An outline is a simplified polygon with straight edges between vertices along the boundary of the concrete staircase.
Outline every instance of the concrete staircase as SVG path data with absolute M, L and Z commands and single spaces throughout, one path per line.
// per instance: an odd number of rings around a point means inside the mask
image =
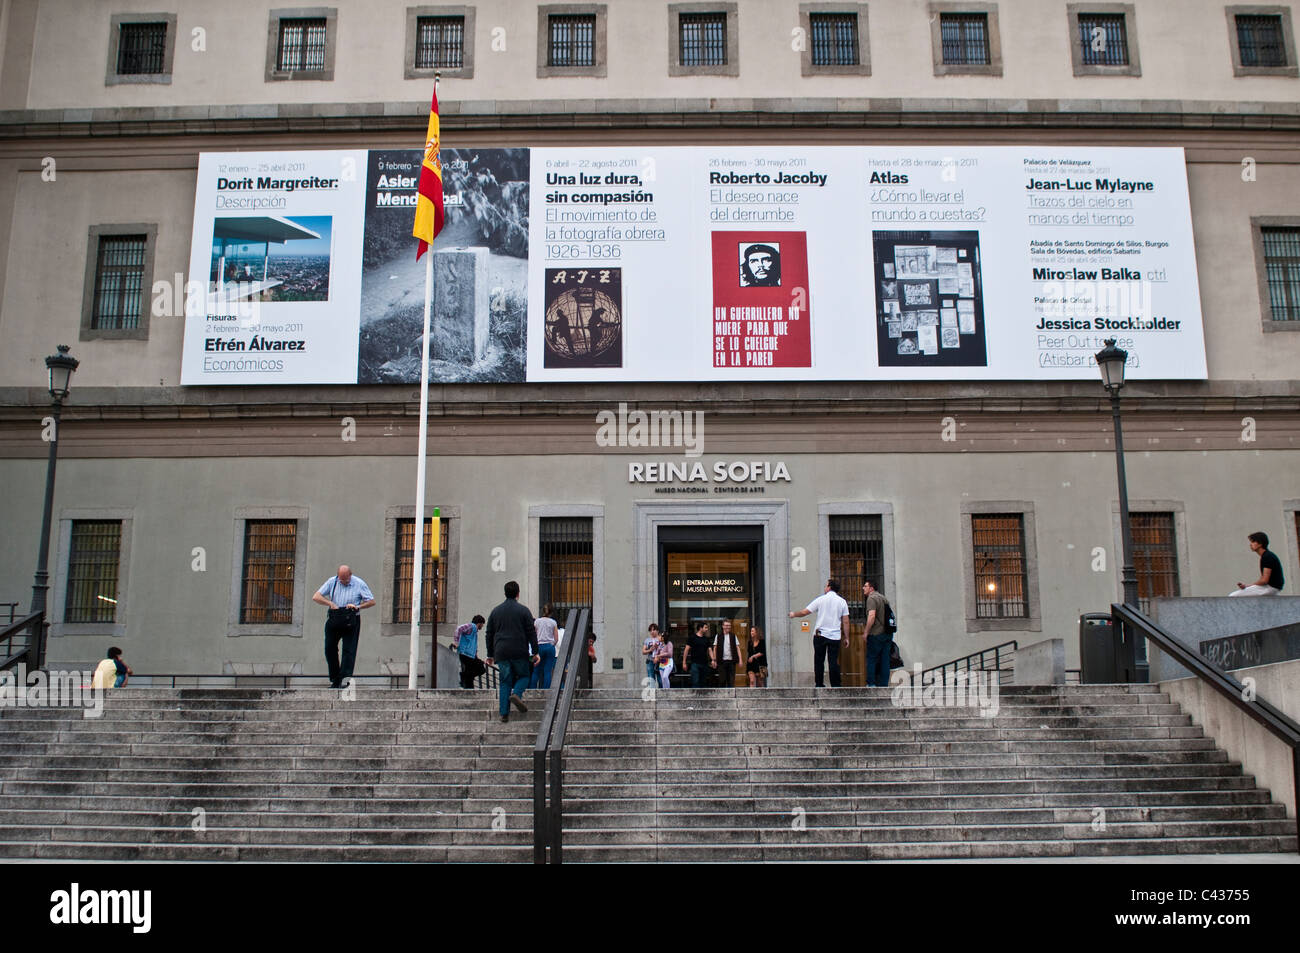
M 644 699 L 640 690 L 581 692 L 565 747 L 566 854 L 567 862 L 821 860 L 1267 852 L 1296 850 L 1295 823 L 1155 686 L 1004 687 L 997 717 L 981 718 L 974 709 L 898 709 L 881 689 L 669 690 Z M 529 694 L 530 712 L 501 725 L 488 692 L 359 690 L 355 702 L 326 691 L 127 689 L 110 694 L 102 719 L 84 719 L 74 710 L 0 709 L 0 859 L 320 861 L 531 861 L 531 755 L 542 697 Z

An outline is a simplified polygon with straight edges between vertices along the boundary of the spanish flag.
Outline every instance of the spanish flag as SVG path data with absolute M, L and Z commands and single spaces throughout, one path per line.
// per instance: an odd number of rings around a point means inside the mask
M 417 261 L 427 250 L 444 224 L 443 184 L 442 167 L 440 160 L 440 127 L 436 83 L 432 101 L 422 167 L 419 181 L 416 211 L 412 235 L 418 238 Z

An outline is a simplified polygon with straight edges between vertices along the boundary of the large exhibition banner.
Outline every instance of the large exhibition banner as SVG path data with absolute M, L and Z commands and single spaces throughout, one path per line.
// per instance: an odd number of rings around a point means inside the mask
M 926 380 L 1041 380 L 1093 378 L 1093 355 L 1109 336 L 1130 352 L 1130 376 L 1137 379 L 1203 379 L 1207 372 L 1184 158 L 1181 149 L 971 147 L 628 148 L 444 149 L 446 227 L 435 244 L 435 298 L 430 374 L 434 382 Z M 182 380 L 184 384 L 407 383 L 419 381 L 424 282 L 410 233 L 421 154 L 415 150 L 207 154 L 201 155 L 189 278 L 206 280 L 207 295 L 189 295 Z

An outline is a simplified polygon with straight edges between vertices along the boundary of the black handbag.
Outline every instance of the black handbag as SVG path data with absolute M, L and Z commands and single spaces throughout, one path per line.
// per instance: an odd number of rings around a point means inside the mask
M 356 615 L 356 610 L 345 607 L 327 609 L 327 625 L 331 628 L 350 628 Z M 337 576 L 331 591 L 331 602 L 337 588 Z
M 904 667 L 904 662 L 901 656 L 898 645 L 896 641 L 891 641 L 890 656 L 890 666 L 891 670 Z

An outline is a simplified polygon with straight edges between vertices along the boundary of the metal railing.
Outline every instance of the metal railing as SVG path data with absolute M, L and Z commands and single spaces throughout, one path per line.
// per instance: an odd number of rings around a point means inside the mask
M 969 673 L 973 671 L 1005 671 L 1011 669 L 1015 652 L 1018 647 L 1017 641 L 1012 640 L 924 670 L 920 673 L 920 678 L 923 683 L 934 680 L 932 673 L 939 672 L 938 680 L 945 682 L 949 679 L 949 670 L 953 680 L 959 672 Z
M 564 630 L 566 634 L 561 647 L 562 658 L 558 658 L 549 696 L 543 714 L 533 754 L 534 816 L 534 864 L 562 863 L 563 809 L 563 771 L 564 739 L 577 688 L 588 687 L 587 632 L 590 609 L 569 610 Z
M 1275 736 L 1290 746 L 1292 754 L 1293 790 L 1297 803 L 1297 834 L 1300 839 L 1300 724 L 1270 704 L 1251 693 L 1235 678 L 1180 642 L 1176 638 L 1134 607 L 1121 604 L 1111 604 L 1111 611 L 1114 618 L 1131 626 L 1179 663 Z
M 28 669 L 37 669 L 41 667 L 41 638 L 45 622 L 45 611 L 39 611 L 17 620 L 12 620 L 0 632 L 0 672 L 21 663 L 26 663 Z M 21 643 L 15 648 L 15 639 L 21 639 Z M 26 638 L 21 638 L 25 630 Z

